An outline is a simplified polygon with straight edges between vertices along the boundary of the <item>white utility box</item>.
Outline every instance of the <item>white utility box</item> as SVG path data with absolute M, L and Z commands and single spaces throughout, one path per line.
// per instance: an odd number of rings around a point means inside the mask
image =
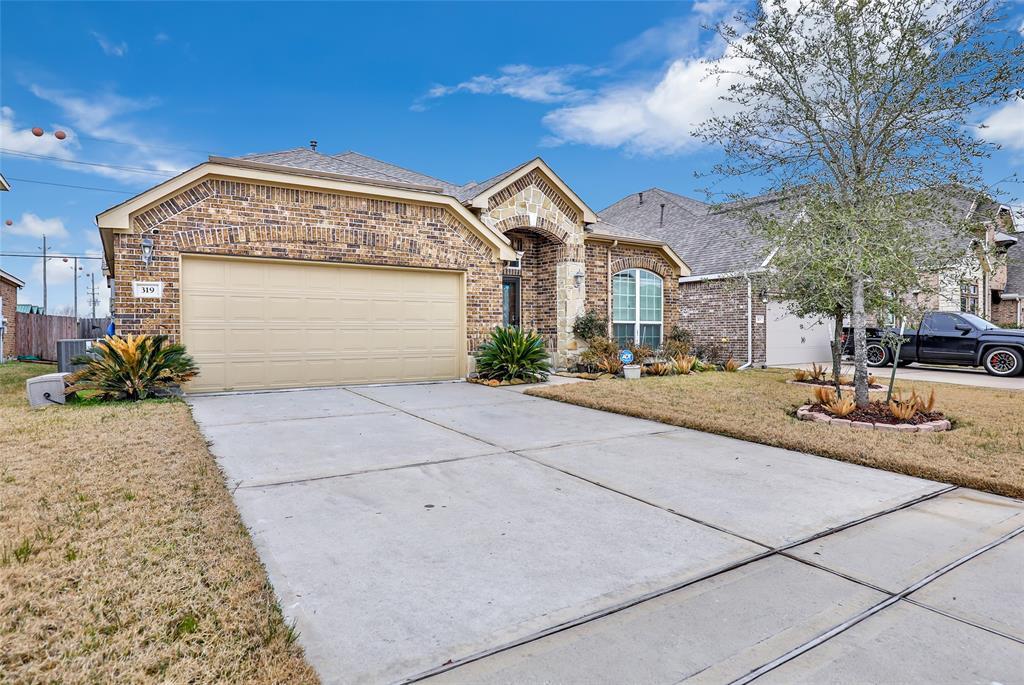
M 43 375 L 32 378 L 26 380 L 26 388 L 29 402 L 32 407 L 46 406 L 54 404 L 65 405 L 65 377 L 69 374 L 57 372 Z

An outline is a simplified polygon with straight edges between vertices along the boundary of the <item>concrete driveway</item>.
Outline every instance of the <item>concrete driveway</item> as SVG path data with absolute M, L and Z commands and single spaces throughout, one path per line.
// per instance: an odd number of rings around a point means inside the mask
M 849 682 L 1024 682 L 1024 511 L 1024 503 L 891 473 L 470 384 L 449 383 L 192 397 L 193 412 L 223 469 L 288 619 L 295 621 L 309 659 L 327 683 L 395 682 L 506 683 Z

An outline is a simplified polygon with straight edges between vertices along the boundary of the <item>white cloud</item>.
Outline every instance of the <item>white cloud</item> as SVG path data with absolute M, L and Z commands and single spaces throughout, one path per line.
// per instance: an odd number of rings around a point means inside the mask
M 70 159 L 74 157 L 74 150 L 78 146 L 72 134 L 62 142 L 52 135 L 52 131 L 62 127 L 55 125 L 41 137 L 36 137 L 31 130 L 32 126 L 18 127 L 13 109 L 4 105 L 0 110 L 0 139 L 4 148 L 16 152 L 24 152 L 59 157 L 63 159 Z
M 10 226 L 5 225 L 0 229 L 12 235 L 40 238 L 45 235 L 49 239 L 67 238 L 68 232 L 62 220 L 56 217 L 48 218 L 43 218 L 31 212 L 26 212 Z
M 426 95 L 413 105 L 414 110 L 419 111 L 425 108 L 423 104 L 425 100 L 439 98 L 459 93 L 466 93 L 478 95 L 504 95 L 532 102 L 553 103 L 576 100 L 586 96 L 588 91 L 574 85 L 572 81 L 590 71 L 585 67 L 578 65 L 544 68 L 521 64 L 502 66 L 496 75 L 478 75 L 455 85 L 437 85 L 431 88 Z
M 690 134 L 696 126 L 713 114 L 726 113 L 730 109 L 719 99 L 731 81 L 727 78 L 709 77 L 711 66 L 707 60 L 698 57 L 679 59 L 672 62 L 659 80 L 652 85 L 629 85 L 608 87 L 587 103 L 559 108 L 544 116 L 544 122 L 560 141 L 607 147 L 620 147 L 645 154 L 672 154 L 691 150 L 702 144 Z
M 34 95 L 58 107 L 83 136 L 110 142 L 91 145 L 89 161 L 153 170 L 161 174 L 149 174 L 101 166 L 75 166 L 80 171 L 85 171 L 139 185 L 152 183 L 160 178 L 178 173 L 190 165 L 178 155 L 168 155 L 164 143 L 150 135 L 143 136 L 136 133 L 134 127 L 126 120 L 131 114 L 151 109 L 160 103 L 156 97 L 131 98 L 110 91 L 86 97 L 72 92 L 43 87 L 33 83 L 29 88 Z M 71 160 L 73 156 L 66 151 L 62 158 Z M 69 140 L 74 139 L 74 130 L 69 130 Z M 116 144 L 116 155 L 109 152 Z
M 154 42 L 159 44 L 160 43 L 165 43 L 171 40 L 170 36 L 164 32 L 158 32 L 154 37 Z
M 109 56 L 122 57 L 127 53 L 128 47 L 126 42 L 115 43 L 110 41 L 103 35 L 93 30 L 91 34 L 101 48 L 104 53 Z
M 1024 150 L 1024 99 L 1018 98 L 1005 104 L 987 117 L 982 123 L 986 128 L 981 131 L 981 135 L 989 140 L 1015 150 Z

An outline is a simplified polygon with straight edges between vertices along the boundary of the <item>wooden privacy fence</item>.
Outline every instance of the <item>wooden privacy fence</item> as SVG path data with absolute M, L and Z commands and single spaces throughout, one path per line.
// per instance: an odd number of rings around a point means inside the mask
M 49 361 L 57 361 L 57 340 L 78 337 L 78 328 L 74 317 L 37 314 L 17 313 L 15 323 L 15 356 L 30 356 Z
M 101 338 L 106 335 L 106 330 L 110 322 L 110 317 L 104 318 L 80 318 L 78 322 L 77 333 L 77 338 L 84 339 L 92 339 Z

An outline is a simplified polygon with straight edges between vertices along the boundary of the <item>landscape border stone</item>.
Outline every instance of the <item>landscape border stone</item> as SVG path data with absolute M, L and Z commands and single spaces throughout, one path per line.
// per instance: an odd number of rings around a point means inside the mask
M 797 409 L 796 415 L 799 420 L 811 421 L 862 430 L 875 430 L 893 432 L 919 432 L 924 433 L 948 431 L 952 429 L 951 422 L 947 419 L 940 419 L 918 424 L 891 424 L 856 421 L 830 416 L 822 412 L 811 411 L 811 405 L 803 405 Z

